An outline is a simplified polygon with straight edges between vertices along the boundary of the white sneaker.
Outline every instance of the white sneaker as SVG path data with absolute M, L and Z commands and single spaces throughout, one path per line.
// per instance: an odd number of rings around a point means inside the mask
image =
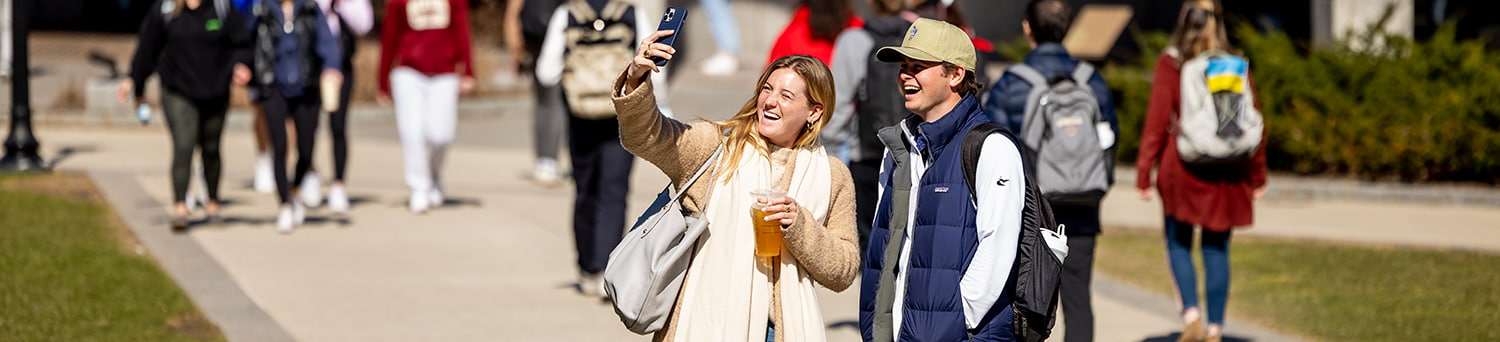
M 585 296 L 592 297 L 607 297 L 602 278 L 602 272 L 597 274 L 590 274 L 586 272 L 580 272 L 579 285 L 580 292 Z
M 428 211 L 429 207 L 428 201 L 427 197 L 419 194 L 413 193 L 409 200 L 409 209 L 412 213 L 417 214 L 424 214 Z
M 297 203 L 294 201 L 292 205 L 293 218 L 294 224 L 299 226 L 305 224 L 305 207 L 301 203 Z
M 299 187 L 299 193 L 303 203 L 308 207 L 316 208 L 321 204 L 322 198 L 320 182 L 315 172 L 309 171 L 304 177 L 302 183 Z
M 729 75 L 737 71 L 739 67 L 739 62 L 737 56 L 726 52 L 720 51 L 713 56 L 707 59 L 702 63 L 701 70 L 705 75 L 712 76 L 722 76 Z
M 558 185 L 561 181 L 561 174 L 556 160 L 551 158 L 539 158 L 536 163 L 532 172 L 532 181 L 539 185 L 550 187 Z
M 269 153 L 260 153 L 257 156 L 254 168 L 253 189 L 257 192 L 264 194 L 269 194 L 275 191 L 275 185 L 273 177 L 273 169 L 272 158 Z
M 328 196 L 327 198 L 329 207 L 332 212 L 342 214 L 347 212 L 349 208 L 349 200 L 343 184 L 336 182 L 330 185 Z
M 436 208 L 440 207 L 444 204 L 445 200 L 444 194 L 439 188 L 433 188 L 428 191 L 428 205 L 432 208 Z
M 291 233 L 295 225 L 295 211 L 291 205 L 281 205 L 278 216 L 275 225 L 276 225 L 276 229 L 279 233 L 286 234 Z

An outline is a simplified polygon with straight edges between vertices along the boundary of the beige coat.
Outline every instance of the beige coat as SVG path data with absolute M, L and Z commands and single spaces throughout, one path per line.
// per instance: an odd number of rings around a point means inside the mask
M 631 93 L 623 93 L 624 74 L 615 81 L 615 94 L 624 94 L 613 99 L 619 116 L 622 146 L 629 151 L 655 165 L 664 172 L 675 186 L 681 186 L 712 154 L 721 143 L 723 135 L 712 123 L 702 121 L 686 124 L 663 116 L 658 110 L 653 95 L 653 85 L 649 77 Z M 860 258 L 856 240 L 854 192 L 851 176 L 846 166 L 837 158 L 829 157 L 832 191 L 827 227 L 820 226 L 804 207 L 794 225 L 784 228 L 784 240 L 787 250 L 800 260 L 800 266 L 819 284 L 839 293 L 851 285 L 859 269 Z M 704 197 L 713 183 L 706 175 L 691 186 L 682 200 L 683 209 L 699 211 L 704 207 Z M 677 324 L 677 315 L 681 309 L 680 299 L 667 325 L 655 333 L 653 341 L 671 341 Z M 783 168 L 794 151 L 773 146 L 771 154 L 773 168 Z M 773 297 L 771 321 L 779 326 L 782 318 L 780 298 Z M 792 172 L 785 171 L 775 185 L 785 189 Z M 783 342 L 782 332 L 778 329 L 774 340 Z M 780 283 L 774 285 L 772 293 L 779 293 Z

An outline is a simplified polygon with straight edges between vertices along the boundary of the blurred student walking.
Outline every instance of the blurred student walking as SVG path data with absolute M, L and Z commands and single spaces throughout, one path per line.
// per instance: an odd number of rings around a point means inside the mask
M 121 103 L 133 102 L 138 104 L 144 101 L 144 85 L 151 73 L 159 73 L 162 85 L 161 100 L 173 145 L 171 175 L 174 200 L 170 224 L 175 232 L 187 229 L 189 212 L 185 200 L 190 177 L 190 168 L 193 152 L 199 152 L 204 167 L 208 201 L 203 207 L 211 223 L 220 221 L 219 188 L 222 171 L 220 143 L 229 97 L 229 83 L 244 84 L 250 80 L 250 38 L 243 17 L 225 0 L 163 0 L 159 10 L 148 11 L 142 22 L 129 76 L 119 84 L 118 96 Z
M 1155 184 L 1160 194 L 1163 208 L 1165 241 L 1170 269 L 1178 292 L 1185 327 L 1179 341 L 1217 341 L 1221 339 L 1230 282 L 1229 246 L 1233 228 L 1246 227 L 1253 223 L 1253 201 L 1264 194 L 1266 187 L 1266 160 L 1263 130 L 1248 132 L 1261 143 L 1242 162 L 1211 164 L 1188 163 L 1182 154 L 1184 133 L 1197 127 L 1185 124 L 1194 108 L 1184 105 L 1186 99 L 1195 99 L 1189 85 L 1202 89 L 1207 81 L 1199 56 L 1234 56 L 1227 40 L 1218 3 L 1212 0 L 1186 0 L 1169 46 L 1159 58 L 1137 161 L 1137 186 L 1141 200 L 1151 200 L 1152 169 L 1157 168 Z M 1207 327 L 1198 295 L 1198 279 L 1192 261 L 1191 252 L 1195 227 L 1201 227 L 1200 243 L 1205 275 Z M 1247 63 L 1237 56 L 1228 60 L 1238 59 L 1236 72 L 1227 74 L 1233 82 L 1223 82 L 1244 91 L 1251 89 Z M 1182 71 L 1197 64 L 1197 73 Z M 1212 118 L 1211 127 L 1220 125 L 1219 118 Z M 1240 102 L 1241 109 L 1258 104 Z
M 444 202 L 441 174 L 448 147 L 453 141 L 456 128 L 458 96 L 474 89 L 468 0 L 392 0 L 387 3 L 381 37 L 382 48 L 377 77 L 379 93 L 376 99 L 384 105 L 394 103 L 399 135 L 403 149 L 406 184 L 412 190 L 407 206 L 412 213 L 424 213 Z
M 1100 202 L 1113 182 L 1114 141 L 1118 125 L 1108 86 L 1102 76 L 1090 64 L 1073 59 L 1061 43 L 1072 21 L 1072 9 L 1062 0 L 1033 0 L 1026 7 L 1022 27 L 1032 47 L 1022 63 L 1014 64 L 992 87 L 986 108 L 994 121 L 1017 133 L 1029 154 L 1046 156 L 1033 159 L 1039 164 L 1034 167 L 1041 192 L 1048 197 L 1055 219 L 1066 227 L 1068 250 L 1063 266 L 1060 294 L 1062 314 L 1066 325 L 1065 342 L 1094 341 L 1094 320 L 1090 290 L 1096 237 L 1100 231 Z
M 579 286 L 582 293 L 591 296 L 603 296 L 602 274 L 610 253 L 621 240 L 625 227 L 626 203 L 634 157 L 620 145 L 620 125 L 609 93 L 619 66 L 635 56 L 633 49 L 641 37 L 638 32 L 650 32 L 646 19 L 634 6 L 620 0 L 572 0 L 557 8 L 550 17 L 547 34 L 537 61 L 537 78 L 542 86 L 560 85 L 567 101 L 566 105 L 569 150 L 574 172 L 575 192 L 572 224 L 580 274 Z
M 258 91 L 272 147 L 273 173 L 280 205 L 275 225 L 279 232 L 288 233 L 304 219 L 304 204 L 294 200 L 290 184 L 303 184 L 303 178 L 311 167 L 314 139 L 320 112 L 320 85 L 338 85 L 343 80 L 339 70 L 340 54 L 338 44 L 329 29 L 322 11 L 314 0 L 263 0 L 252 6 L 251 28 L 254 39 L 253 87 Z M 284 123 L 291 119 L 300 139 L 296 139 L 298 158 L 292 178 L 289 183 L 287 172 L 288 131 Z M 298 191 L 310 191 L 304 187 Z
M 555 10 L 566 0 L 508 0 L 506 9 L 505 44 L 515 63 L 516 73 L 529 75 L 533 85 L 534 114 L 533 119 L 533 147 L 535 159 L 529 179 L 536 184 L 549 187 L 559 185 L 563 177 L 559 161 L 560 146 L 566 129 L 562 88 L 554 82 L 550 84 L 542 83 L 535 72 L 546 36 L 550 29 L 549 23 Z
M 324 104 L 324 108 L 333 107 L 333 111 L 329 112 L 329 129 L 331 136 L 334 174 L 328 192 L 327 200 L 330 210 L 336 213 L 345 213 L 349 208 L 349 200 L 345 183 L 349 153 L 348 138 L 347 134 L 349 105 L 354 82 L 353 58 L 357 45 L 358 37 L 369 33 L 373 26 L 373 15 L 370 0 L 316 0 L 326 16 L 327 26 L 338 43 L 341 59 L 339 65 L 339 70 L 343 77 L 335 105 Z M 303 183 L 301 187 L 305 194 L 318 192 L 317 175 L 310 172 L 302 177 L 309 183 Z M 316 139 L 312 136 L 307 136 L 309 140 Z

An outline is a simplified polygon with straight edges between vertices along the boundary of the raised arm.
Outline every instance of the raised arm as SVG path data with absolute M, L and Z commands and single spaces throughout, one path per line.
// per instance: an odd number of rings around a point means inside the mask
M 627 75 L 622 75 L 616 81 L 614 102 L 620 124 L 621 143 L 627 151 L 655 165 L 664 172 L 675 185 L 680 185 L 708 159 L 719 144 L 722 136 L 714 124 L 707 122 L 698 122 L 690 125 L 665 116 L 660 111 L 655 101 L 654 84 L 649 77 L 640 77 L 644 80 L 631 91 L 624 91 Z

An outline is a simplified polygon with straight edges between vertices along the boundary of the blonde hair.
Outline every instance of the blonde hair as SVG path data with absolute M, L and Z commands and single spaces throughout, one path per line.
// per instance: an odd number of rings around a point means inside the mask
M 1222 8 L 1217 0 L 1185 0 L 1179 18 L 1171 38 L 1169 48 L 1174 49 L 1178 55 L 1178 65 L 1206 51 L 1213 50 L 1219 50 L 1234 53 L 1228 43 L 1227 35 L 1223 23 Z
M 763 155 L 769 157 L 769 147 L 765 137 L 758 132 L 757 125 L 760 115 L 758 108 L 760 90 L 773 72 L 784 68 L 793 70 L 806 84 L 807 98 L 811 105 L 822 105 L 824 116 L 806 125 L 792 147 L 798 149 L 810 149 L 817 146 L 819 134 L 829 121 L 823 119 L 833 112 L 835 103 L 834 82 L 828 67 L 819 60 L 805 55 L 791 55 L 776 59 L 763 71 L 755 85 L 754 92 L 733 118 L 714 123 L 720 131 L 728 131 L 725 158 L 721 158 L 719 162 L 720 169 L 729 171 L 721 174 L 721 181 L 727 182 L 735 174 L 745 143 L 750 145 Z

